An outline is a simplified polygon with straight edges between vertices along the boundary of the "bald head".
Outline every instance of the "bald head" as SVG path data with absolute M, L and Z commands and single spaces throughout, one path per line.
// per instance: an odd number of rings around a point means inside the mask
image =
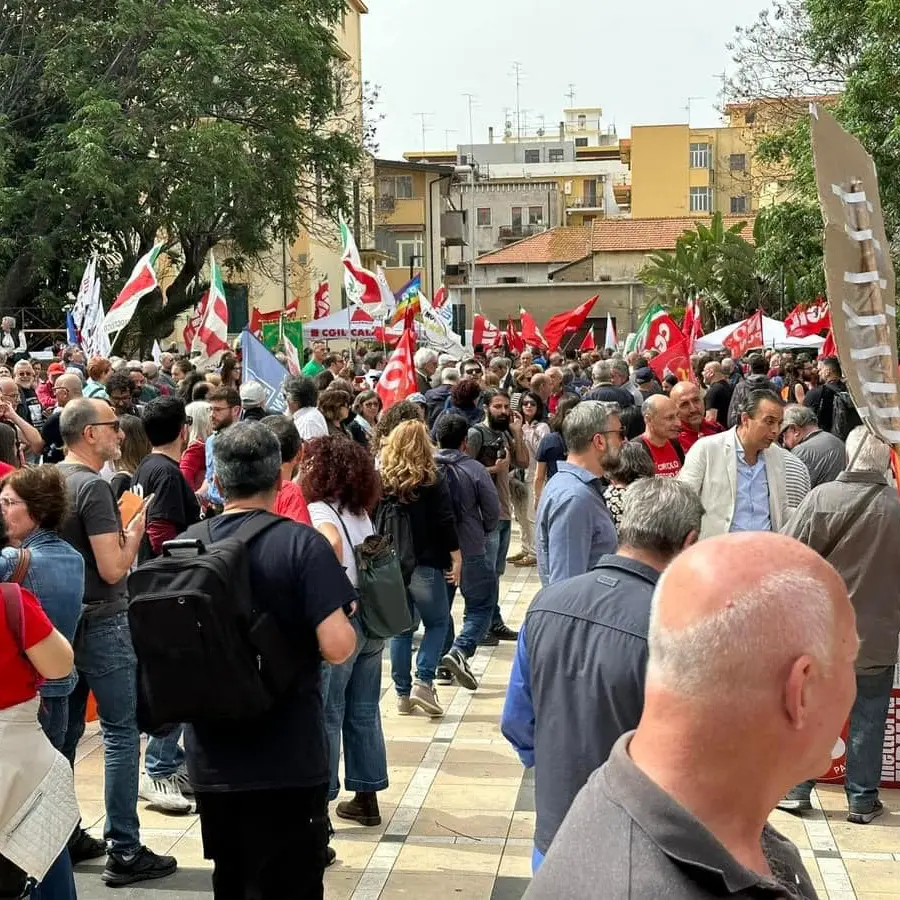
M 660 445 L 677 438 L 680 431 L 680 424 L 675 404 L 670 398 L 662 394 L 649 397 L 642 405 L 642 413 L 644 417 L 646 431 L 651 440 Z
M 679 419 L 685 426 L 695 431 L 699 431 L 704 415 L 704 405 L 697 385 L 689 381 L 681 381 L 673 387 L 669 396 L 670 400 L 674 403 Z
M 56 401 L 58 407 L 63 408 L 71 401 L 82 398 L 82 383 L 80 378 L 73 374 L 64 373 L 57 378 L 54 384 L 54 393 Z

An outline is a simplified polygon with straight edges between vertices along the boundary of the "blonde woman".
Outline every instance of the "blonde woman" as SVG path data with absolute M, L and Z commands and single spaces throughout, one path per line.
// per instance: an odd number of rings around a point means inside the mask
M 185 410 L 189 427 L 188 445 L 182 455 L 180 462 L 180 469 L 192 491 L 196 492 L 202 484 L 205 476 L 206 466 L 206 441 L 212 433 L 212 426 L 210 418 L 209 404 L 204 401 L 196 401 L 187 405 Z
M 418 420 L 401 422 L 389 435 L 381 453 L 381 471 L 383 495 L 376 517 L 377 522 L 386 508 L 396 504 L 408 521 L 412 547 L 397 547 L 401 558 L 411 555 L 416 561 L 408 585 L 409 603 L 417 609 L 425 629 L 418 653 L 414 682 L 412 676 L 412 631 L 395 637 L 391 640 L 391 661 L 392 677 L 398 698 L 398 712 L 405 716 L 417 708 L 433 717 L 443 715 L 433 684 L 449 623 L 449 599 L 447 583 L 458 584 L 462 562 L 452 501 L 448 487 L 434 460 L 434 449 L 423 421 Z

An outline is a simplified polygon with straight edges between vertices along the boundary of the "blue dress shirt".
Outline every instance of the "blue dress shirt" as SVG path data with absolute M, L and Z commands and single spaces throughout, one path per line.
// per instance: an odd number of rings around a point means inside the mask
M 735 507 L 730 532 L 771 531 L 771 525 L 767 473 L 763 454 L 758 452 L 756 463 L 752 466 L 746 461 L 743 446 L 735 434 L 737 459 Z

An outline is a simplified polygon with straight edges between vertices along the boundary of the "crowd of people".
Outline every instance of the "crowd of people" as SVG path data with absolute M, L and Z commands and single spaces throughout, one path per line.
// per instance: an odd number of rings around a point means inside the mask
M 74 898 L 73 864 L 105 856 L 104 883 L 115 887 L 168 876 L 178 863 L 140 843 L 139 803 L 176 815 L 197 808 L 216 898 L 322 897 L 322 873 L 331 862 L 329 806 L 343 788 L 354 796 L 333 806 L 333 815 L 371 827 L 381 823 L 378 793 L 387 789 L 389 760 L 379 710 L 385 644 L 398 714 L 442 717 L 441 685 L 479 690 L 470 661 L 480 647 L 517 642 L 501 726 L 525 765 L 536 769 L 535 897 L 588 897 L 588 885 L 616 875 L 612 896 L 659 896 L 675 882 L 689 886 L 712 867 L 728 884 L 787 883 L 800 896 L 814 896 L 795 850 L 765 824 L 773 805 L 802 814 L 848 714 L 847 792 L 850 821 L 866 825 L 884 811 L 878 793 L 881 751 L 900 632 L 891 546 L 900 529 L 900 499 L 889 480 L 890 452 L 855 419 L 838 360 L 767 351 L 736 361 L 726 353 L 693 357 L 694 380 L 657 379 L 650 353 L 475 353 L 460 361 L 423 346 L 415 352 L 416 392 L 385 410 L 376 389 L 387 355 L 377 348 L 334 353 L 317 341 L 300 373 L 283 382 L 284 413 L 266 408 L 267 388 L 241 376 L 240 360 L 228 352 L 214 371 L 197 371 L 189 358 L 163 353 L 158 362 L 92 357 L 71 345 L 45 366 L 17 347 L 0 380 L 0 505 L 4 529 L 0 581 L 16 586 L 0 630 L 0 734 L 30 722 L 55 753 L 36 754 L 34 734 L 13 761 L 22 804 L 66 761 L 69 783 L 92 694 L 103 734 L 106 821 L 102 841 L 81 828 L 73 801 L 65 843 L 29 872 L 0 856 L 0 897 L 9 882 L 45 900 Z M 276 710 L 243 729 L 186 722 L 151 730 L 141 763 L 141 683 L 129 623 L 128 574 L 166 554 L 166 543 L 185 535 L 216 542 L 241 534 L 270 514 L 279 519 L 245 541 L 254 604 L 277 622 L 298 667 Z M 393 541 L 412 627 L 386 637 L 368 631 L 361 620 L 367 540 L 388 534 Z M 507 564 L 536 569 L 542 586 L 519 632 L 503 621 L 500 586 Z M 718 809 L 715 792 L 738 781 L 743 799 Z M 763 748 L 772 761 L 747 780 L 742 766 Z M 0 835 L 21 809 L 0 800 Z M 459 631 L 450 615 L 458 593 L 464 603 Z M 734 692 L 733 712 L 716 701 Z

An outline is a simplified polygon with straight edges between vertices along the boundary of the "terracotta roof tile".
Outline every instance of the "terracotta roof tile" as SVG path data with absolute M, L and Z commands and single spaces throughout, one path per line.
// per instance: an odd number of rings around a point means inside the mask
M 485 254 L 477 258 L 476 263 L 480 265 L 503 264 L 537 264 L 570 263 L 590 255 L 591 251 L 591 232 L 588 226 L 570 227 L 566 226 L 551 229 L 512 244 L 505 248 Z
M 674 250 L 678 237 L 686 230 L 692 229 L 698 220 L 706 225 L 709 221 L 695 216 L 686 217 L 635 219 L 609 219 L 595 220 L 592 224 L 592 252 L 645 251 Z M 723 225 L 728 228 L 743 221 L 747 223 L 741 234 L 748 241 L 752 242 L 753 217 L 724 217 Z

